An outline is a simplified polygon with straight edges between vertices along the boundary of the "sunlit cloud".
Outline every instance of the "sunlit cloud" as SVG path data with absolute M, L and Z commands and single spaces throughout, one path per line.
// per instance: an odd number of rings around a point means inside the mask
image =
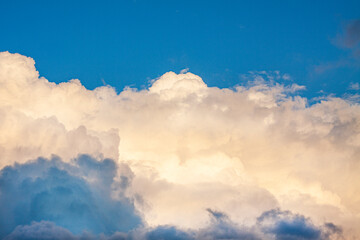
M 140 90 L 127 87 L 118 93 L 108 84 L 89 91 L 76 79 L 57 84 L 39 76 L 32 58 L 4 52 L 0 54 L 0 129 L 1 201 L 15 205 L 1 208 L 8 213 L 2 215 L 1 225 L 5 227 L 5 216 L 14 218 L 1 233 L 10 239 L 34 233 L 37 237 L 51 230 L 76 238 L 89 234 L 96 239 L 100 234 L 115 239 L 156 239 L 163 234 L 172 234 L 180 239 L 217 239 L 233 232 L 235 238 L 256 239 L 337 239 L 344 235 L 347 239 L 359 235 L 360 213 L 359 176 L 360 162 L 360 105 L 348 99 L 328 97 L 312 105 L 299 93 L 306 88 L 291 81 L 291 76 L 278 72 L 252 72 L 246 75 L 247 83 L 229 88 L 208 87 L 201 77 L 186 71 L 179 74 L 169 72 L 154 80 L 149 88 Z M 68 212 L 73 201 L 86 205 L 84 212 Z M 70 198 L 61 198 L 59 191 L 64 188 L 73 193 Z M 51 211 L 45 207 L 56 199 L 57 208 Z M 292 236 L 286 229 L 295 229 Z M 77 226 L 71 221 L 79 221 Z M 52 160 L 37 159 L 41 157 Z

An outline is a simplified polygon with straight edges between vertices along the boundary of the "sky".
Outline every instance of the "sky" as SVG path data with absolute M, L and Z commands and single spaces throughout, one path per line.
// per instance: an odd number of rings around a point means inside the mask
M 350 91 L 349 83 L 359 84 L 360 75 L 359 64 L 358 45 L 344 44 L 348 37 L 346 27 L 359 17 L 360 2 L 356 1 L 184 1 L 135 1 L 1 1 L 0 26 L 2 30 L 0 42 L 0 50 L 20 53 L 34 58 L 41 75 L 57 83 L 76 78 L 81 79 L 87 88 L 92 89 L 105 83 L 115 87 L 119 91 L 128 86 L 143 88 L 149 85 L 149 81 L 156 78 L 169 71 L 179 72 L 187 67 L 192 72 L 202 77 L 209 86 L 228 87 L 244 83 L 242 76 L 250 71 L 278 71 L 289 76 L 298 83 L 307 86 L 307 91 L 303 93 L 310 97 L 331 94 L 342 95 Z
M 186 240 L 193 239 L 208 240 L 227 239 L 260 240 L 353 240 L 360 239 L 360 57 L 360 3 L 356 1 L 149 1 L 0 1 L 0 239 L 148 240 L 169 239 Z

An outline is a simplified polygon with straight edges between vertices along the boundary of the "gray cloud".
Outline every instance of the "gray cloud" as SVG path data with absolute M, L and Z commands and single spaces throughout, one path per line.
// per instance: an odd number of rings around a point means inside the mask
M 107 159 L 98 161 L 86 155 L 81 155 L 70 164 L 62 162 L 59 158 L 55 157 L 49 160 L 40 158 L 28 163 L 5 167 L 0 173 L 0 237 L 4 237 L 15 229 L 19 225 L 28 225 L 32 222 L 49 221 L 76 234 L 86 231 L 97 234 L 99 233 L 112 234 L 117 231 L 127 231 L 141 224 L 141 219 L 136 213 L 130 200 L 124 197 L 122 193 L 126 184 L 115 182 L 117 167 L 113 160 Z M 46 231 L 53 230 L 59 232 L 59 228 L 43 223 L 34 224 L 31 229 L 36 229 L 45 227 Z M 28 232 L 30 227 L 23 227 L 15 230 L 14 234 Z M 112 196 L 114 188 L 118 188 L 118 196 Z M 122 176 L 123 181 L 129 181 L 126 176 Z
M 161 239 L 188 240 L 197 239 L 208 240 L 227 239 L 256 240 L 266 239 L 285 240 L 315 240 L 338 239 L 342 238 L 342 229 L 332 223 L 326 223 L 321 226 L 314 225 L 311 220 L 299 214 L 295 214 L 289 211 L 282 211 L 278 209 L 269 210 L 259 216 L 254 226 L 248 227 L 234 223 L 225 213 L 217 211 L 211 209 L 207 209 L 211 218 L 210 223 L 204 228 L 196 230 L 182 230 L 170 225 L 157 227 L 152 229 L 145 230 L 145 233 L 140 234 L 136 231 L 126 237 L 129 239 L 148 239 L 146 240 Z
M 257 224 L 261 231 L 267 234 L 273 235 L 276 240 L 298 240 L 302 239 L 317 240 L 321 240 L 330 239 L 330 236 L 343 234 L 341 228 L 337 226 L 332 223 L 326 223 L 322 226 L 315 226 L 309 218 L 305 218 L 303 215 L 295 214 L 289 211 L 282 211 L 278 209 L 274 209 L 269 211 L 264 212 L 257 220 Z
M 39 222 L 34 222 L 30 225 L 20 226 L 16 227 L 14 231 L 5 238 L 5 240 L 36 240 L 47 239 L 60 240 L 64 239 L 71 240 L 77 239 L 78 238 L 68 230 L 64 228 L 55 225 L 54 223 L 45 221 Z
M 350 21 L 346 26 L 344 30 L 344 34 L 342 40 L 343 46 L 350 48 L 352 48 L 359 44 L 360 42 L 360 19 L 355 19 L 357 20 Z
M 239 225 L 231 221 L 228 216 L 224 213 L 210 209 L 207 209 L 211 217 L 211 222 L 209 226 L 205 228 L 199 230 L 196 234 L 196 239 L 206 239 L 210 240 L 221 239 L 235 239 L 252 240 L 256 240 L 261 239 L 258 233 L 253 229 L 248 228 L 244 226 Z
M 19 239 L 23 240 L 40 239 L 68 239 L 72 240 L 89 239 L 118 240 L 122 239 L 135 240 L 139 239 L 156 240 L 166 239 L 181 240 L 204 239 L 210 240 L 221 239 L 232 239 L 255 240 L 261 239 L 292 240 L 320 240 L 331 239 L 335 236 L 341 236 L 342 232 L 341 228 L 332 223 L 326 223 L 322 226 L 316 226 L 310 219 L 298 214 L 277 209 L 263 212 L 257 219 L 255 225 L 249 227 L 235 223 L 223 212 L 207 208 L 211 220 L 205 227 L 198 229 L 182 229 L 173 225 L 162 225 L 151 228 L 143 226 L 144 221 L 137 214 L 132 202 L 124 196 L 124 192 L 129 186 L 133 175 L 128 167 L 120 166 L 123 173 L 116 182 L 117 166 L 114 161 L 109 159 L 97 160 L 87 155 L 81 155 L 69 163 L 65 163 L 59 157 L 54 157 L 50 160 L 41 158 L 22 164 L 17 164 L 3 168 L 0 172 L 0 230 L 0 237 L 9 240 Z M 111 196 L 111 192 L 117 192 L 117 196 Z
M 327 62 L 314 66 L 315 73 L 320 74 L 331 70 L 340 68 L 349 67 L 358 69 L 360 65 L 359 61 L 360 53 L 360 45 L 359 47 L 360 39 L 360 19 L 356 19 L 348 22 L 342 27 L 341 33 L 338 33 L 336 37 L 331 42 L 336 46 L 340 48 L 344 48 L 349 50 L 350 54 L 335 61 Z

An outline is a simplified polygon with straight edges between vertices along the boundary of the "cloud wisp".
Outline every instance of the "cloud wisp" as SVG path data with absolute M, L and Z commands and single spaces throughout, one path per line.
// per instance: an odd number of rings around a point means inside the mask
M 360 65 L 360 19 L 354 19 L 346 22 L 342 28 L 342 32 L 338 34 L 332 41 L 334 45 L 342 49 L 347 50 L 351 53 L 347 55 L 347 56 L 337 60 L 338 61 L 334 61 L 320 64 L 314 67 L 315 73 L 321 74 L 330 70 L 341 68 L 348 68 L 359 69 Z
M 161 239 L 162 234 L 172 234 L 173 239 L 215 239 L 234 234 L 235 238 L 256 239 L 335 239 L 342 234 L 349 239 L 359 236 L 360 212 L 360 183 L 358 175 L 360 167 L 360 105 L 350 99 L 329 97 L 311 105 L 307 99 L 298 95 L 298 91 L 305 89 L 278 72 L 252 72 L 247 75 L 248 84 L 231 88 L 208 87 L 201 77 L 189 72 L 175 73 L 169 72 L 154 80 L 149 88 L 141 90 L 126 88 L 118 94 L 110 85 L 88 90 L 77 79 L 57 84 L 39 76 L 32 58 L 3 51 L 0 55 L 0 132 L 1 202 L 1 235 L 20 239 L 55 232 L 76 238 L 106 238 Z M 277 209 L 290 209 L 289 213 Z
M 357 46 L 360 42 L 360 19 L 355 19 L 357 20 L 350 21 L 345 27 L 343 36 L 341 39 L 341 44 L 345 47 L 349 48 L 353 48 Z

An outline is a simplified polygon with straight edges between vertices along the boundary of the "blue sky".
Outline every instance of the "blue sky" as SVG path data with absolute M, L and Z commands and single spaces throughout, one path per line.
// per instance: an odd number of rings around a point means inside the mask
M 360 82 L 360 59 L 353 52 L 360 47 L 356 41 L 354 46 L 346 48 L 343 43 L 347 26 L 360 17 L 360 1 L 354 1 L 149 1 L 137 0 L 133 1 L 55 1 L 1 1 L 0 25 L 1 29 L 0 50 L 15 52 L 35 58 L 37 68 L 41 75 L 52 81 L 61 82 L 76 78 L 80 79 L 85 86 L 90 89 L 103 85 L 103 80 L 120 91 L 126 86 L 141 88 L 148 86 L 149 80 L 156 78 L 169 71 L 178 72 L 185 68 L 202 77 L 209 86 L 228 87 L 243 83 L 242 75 L 250 71 L 279 71 L 290 75 L 296 83 L 306 85 L 307 89 L 303 94 L 310 97 L 317 96 L 321 90 L 326 94 L 333 93 L 340 96 L 346 93 L 355 93 L 360 90 L 349 90 L 349 85 Z

